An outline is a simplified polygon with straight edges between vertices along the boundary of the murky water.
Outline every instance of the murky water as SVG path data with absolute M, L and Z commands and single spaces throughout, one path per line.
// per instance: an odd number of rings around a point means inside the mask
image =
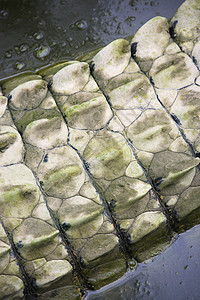
M 157 15 L 161 15 L 170 18 L 184 0 L 87 0 L 15 0 L 0 0 L 0 78 L 23 71 L 36 69 L 48 64 L 68 59 L 72 59 L 90 50 L 96 49 L 107 44 L 113 40 L 121 37 L 123 38 L 135 33 L 138 28 L 149 19 Z

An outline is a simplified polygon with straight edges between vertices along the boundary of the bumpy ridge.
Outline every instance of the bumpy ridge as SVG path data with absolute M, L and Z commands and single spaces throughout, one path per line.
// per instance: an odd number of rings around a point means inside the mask
M 70 130 L 68 125 L 68 121 L 64 115 L 58 104 L 55 100 L 60 112 L 68 127 L 68 141 L 70 146 L 76 151 L 82 162 L 85 170 L 90 180 L 101 200 L 104 208 L 104 211 L 105 215 L 113 225 L 117 236 L 119 240 L 119 246 L 126 260 L 127 267 L 128 265 L 128 261 L 133 259 L 134 257 L 134 253 L 130 247 L 132 243 L 130 239 L 130 237 L 126 230 L 122 229 L 119 220 L 117 220 L 114 211 L 114 204 L 113 206 L 108 203 L 104 195 L 101 191 L 101 190 L 96 183 L 91 172 L 88 164 L 83 158 L 78 150 L 74 146 L 70 144 Z M 55 97 L 60 95 L 55 94 L 51 89 L 52 82 L 49 86 L 49 89 L 53 96 Z M 105 97 L 109 105 L 111 105 L 110 104 L 107 98 Z
M 155 198 L 159 203 L 162 211 L 166 217 L 167 221 L 167 225 L 168 225 L 171 232 L 175 229 L 176 223 L 177 221 L 176 212 L 167 206 L 165 202 L 164 203 L 163 198 L 159 193 L 159 189 L 158 191 L 157 186 L 153 179 L 150 177 L 146 169 L 142 163 L 138 158 L 131 140 L 127 138 L 123 135 L 130 147 L 136 160 L 143 170 L 148 183 L 152 186 L 152 188 Z M 112 106 L 109 95 L 106 94 L 99 84 L 97 80 L 96 82 L 99 88 L 105 97 L 109 105 L 111 110 L 113 111 Z M 132 43 L 131 46 L 131 57 L 134 59 L 137 47 L 137 43 Z M 95 69 L 95 64 L 93 60 L 90 64 L 90 68 L 91 74 L 95 81 L 95 77 L 93 75 L 93 73 Z M 192 154 L 196 157 L 194 153 L 194 151 L 192 145 L 187 141 L 191 149 Z M 168 114 L 168 112 L 162 103 L 159 99 L 156 93 L 155 93 L 157 97 L 158 100 L 166 111 Z M 179 129 L 180 131 L 183 137 L 185 137 L 184 136 L 183 132 Z M 151 77 L 150 80 L 153 88 L 154 84 L 154 83 L 151 82 Z M 170 115 L 173 119 L 174 121 L 174 118 Z M 130 240 L 129 243 L 130 245 Z
M 77 255 L 75 250 L 73 246 L 72 246 L 66 233 L 67 227 L 60 223 L 59 219 L 52 210 L 49 206 L 46 199 L 46 195 L 43 189 L 43 182 L 39 181 L 38 180 L 34 173 L 36 182 L 39 187 L 48 210 L 52 220 L 56 227 L 59 232 L 60 237 L 64 245 L 66 250 L 69 255 L 69 261 L 73 269 L 74 280 L 76 281 L 80 287 L 80 294 L 83 296 L 87 291 L 87 289 L 93 289 L 92 285 L 87 281 L 87 277 L 84 274 L 84 269 L 85 267 L 82 258 Z M 11 236 L 5 228 L 8 235 L 11 246 L 15 255 L 17 255 L 17 262 L 21 271 L 23 275 L 25 288 L 24 291 L 24 295 L 29 299 L 38 299 L 37 297 L 36 290 L 38 289 L 35 282 L 35 278 L 31 278 L 26 272 L 24 267 L 21 262 L 22 260 L 19 254 Z M 12 110 L 10 110 L 13 121 L 15 124 L 15 117 L 13 117 Z M 47 154 L 44 158 L 44 161 L 49 159 Z M 9 97 L 9 103 L 12 99 L 11 95 Z M 23 143 L 26 144 L 23 140 L 23 136 L 21 136 Z M 16 125 L 17 128 L 17 124 Z

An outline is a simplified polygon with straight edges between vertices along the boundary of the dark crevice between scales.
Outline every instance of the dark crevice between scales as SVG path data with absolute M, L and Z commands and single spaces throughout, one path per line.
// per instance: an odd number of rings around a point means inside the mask
M 41 192 L 47 208 L 52 219 L 54 224 L 59 232 L 59 235 L 62 241 L 69 256 L 69 261 L 71 265 L 73 270 L 74 280 L 78 279 L 78 283 L 80 288 L 81 297 L 85 295 L 88 289 L 92 290 L 93 289 L 91 285 L 87 280 L 84 275 L 83 269 L 85 268 L 84 263 L 82 259 L 76 255 L 75 251 L 69 240 L 69 239 L 66 233 L 67 226 L 61 224 L 59 220 L 55 214 L 50 208 L 48 205 L 43 187 L 43 182 L 38 180 L 34 173 L 35 172 L 32 172 L 35 178 L 37 186 L 38 186 Z M 12 119 L 17 129 L 13 115 L 11 110 L 9 109 Z M 9 94 L 8 99 L 9 99 L 8 103 L 8 107 L 12 97 Z M 21 138 L 23 142 L 24 146 L 25 144 L 22 135 L 20 131 Z M 27 298 L 27 300 L 29 299 L 31 300 L 31 298 Z M 38 298 L 34 298 L 32 299 L 36 299 Z
M 101 88 L 95 78 L 93 74 L 93 73 L 95 69 L 95 65 L 94 61 L 92 61 L 89 63 L 90 73 L 98 87 L 101 92 L 104 96 L 113 114 L 114 117 L 114 114 L 112 108 L 112 103 L 110 101 L 110 97 L 107 95 L 105 93 Z
M 154 92 L 158 101 L 161 105 L 167 114 L 168 114 L 175 124 L 178 130 L 181 135 L 181 136 L 186 143 L 189 147 L 191 154 L 193 157 L 197 157 L 196 154 L 196 152 L 193 146 L 189 140 L 187 138 L 185 134 L 183 129 L 181 128 L 181 124 L 182 125 L 180 120 L 179 119 L 174 113 L 170 113 L 166 108 L 160 99 L 158 95 L 155 90 L 154 85 L 153 83 L 152 87 L 153 85 Z
M 65 223 L 61 224 L 58 217 L 56 215 L 51 209 L 46 201 L 47 208 L 54 223 L 56 227 L 59 232 L 60 237 L 62 241 L 69 256 L 69 261 L 71 265 L 72 266 L 74 279 L 77 280 L 80 287 L 80 293 L 82 297 L 86 294 L 87 290 L 93 290 L 93 289 L 92 285 L 88 282 L 85 276 L 84 271 L 85 265 L 83 259 L 77 255 L 75 250 L 73 246 L 72 246 L 66 233 L 66 231 L 70 228 L 70 224 Z
M 176 36 L 176 31 L 175 30 L 177 23 L 178 25 L 178 20 L 175 20 L 171 26 L 169 28 L 169 33 L 172 39 L 175 40 Z
M 23 258 L 21 256 L 17 246 L 14 242 L 13 239 L 12 235 L 7 229 L 0 217 L 0 223 L 2 226 L 5 232 L 7 237 L 10 244 L 11 250 L 12 255 L 15 257 L 21 276 L 24 286 L 23 295 L 24 293 L 24 299 L 27 300 L 37 300 L 39 299 L 38 294 L 38 289 L 35 278 L 29 275 L 24 264 L 25 262 Z
M 90 171 L 88 163 L 83 159 L 81 158 L 83 162 L 84 166 L 85 169 L 90 179 L 102 202 L 104 208 L 105 214 L 113 226 L 115 230 L 116 236 L 118 237 L 119 243 L 119 247 L 124 256 L 126 261 L 127 267 L 129 267 L 129 261 L 133 259 L 135 259 L 134 254 L 134 250 L 132 246 L 132 242 L 130 236 L 125 229 L 121 228 L 120 222 L 116 217 L 114 209 L 115 209 L 115 201 L 111 199 L 111 203 L 108 203 L 108 202 L 105 197 L 103 191 L 102 193 L 101 189 L 95 181 Z
M 68 125 L 68 121 L 58 105 L 56 100 L 56 96 L 61 96 L 58 94 L 53 93 L 51 88 L 52 84 L 52 81 L 48 86 L 49 90 L 54 98 L 54 99 L 61 114 L 68 128 L 68 143 L 71 148 L 75 150 L 79 157 L 82 162 L 84 168 L 90 180 L 101 200 L 104 208 L 104 213 L 105 215 L 113 226 L 115 230 L 115 233 L 118 238 L 119 242 L 119 247 L 125 259 L 127 268 L 129 267 L 129 262 L 134 259 L 134 251 L 132 245 L 133 244 L 131 240 L 130 236 L 125 229 L 121 228 L 120 222 L 119 219 L 118 221 L 114 212 L 114 205 L 108 203 L 101 189 L 95 181 L 90 171 L 89 166 L 89 165 L 84 159 L 79 152 L 70 142 L 70 129 Z
M 148 183 L 151 185 L 152 189 L 155 199 L 155 201 L 158 201 L 160 206 L 161 210 L 165 216 L 167 221 L 167 226 L 170 236 L 174 235 L 173 234 L 173 230 L 174 230 L 176 226 L 177 220 L 176 212 L 172 209 L 168 207 L 166 203 L 165 203 L 162 195 L 161 195 L 156 183 L 149 175 L 147 171 L 139 159 L 135 151 L 134 146 L 131 140 L 127 138 L 119 132 L 117 133 L 119 133 L 125 138 L 132 151 L 133 154 L 136 160 L 141 167 L 144 173 Z M 93 72 L 95 68 L 95 63 L 91 60 L 90 67 L 90 72 L 99 88 L 100 91 L 102 92 L 106 99 L 108 104 L 109 104 L 111 111 L 112 109 L 112 104 L 109 99 L 109 96 L 105 94 L 96 81 L 94 75 L 93 77 Z M 139 43 L 135 42 L 137 43 L 132 43 L 131 48 L 131 56 L 134 60 L 137 63 L 134 58 L 137 50 L 137 44 Z M 144 72 L 142 73 L 146 75 Z

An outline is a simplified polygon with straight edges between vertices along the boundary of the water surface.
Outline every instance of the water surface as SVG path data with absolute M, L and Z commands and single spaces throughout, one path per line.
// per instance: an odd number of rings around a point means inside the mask
M 139 27 L 151 18 L 159 15 L 171 18 L 184 0 L 88 0 L 0 0 L 0 78 L 4 77 L 27 70 L 32 70 L 60 61 L 74 59 L 87 51 L 96 49 L 107 44 L 115 39 L 126 37 L 135 33 Z

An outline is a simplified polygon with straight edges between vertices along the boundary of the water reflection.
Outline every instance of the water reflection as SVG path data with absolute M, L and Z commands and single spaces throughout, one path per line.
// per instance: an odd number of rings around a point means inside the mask
M 195 299 L 193 300 L 199 299 L 200 269 L 199 255 L 200 241 L 200 225 L 199 225 L 180 235 L 176 241 L 163 253 L 156 257 L 154 261 L 149 263 L 148 262 L 139 264 L 138 269 L 132 273 L 128 273 L 120 280 L 96 292 L 92 292 L 84 299 L 91 300 L 117 300 L 115 299 L 126 300 L 143 299 L 168 300 L 177 299 L 175 300 Z
M 131 35 L 145 22 L 149 19 L 157 15 L 161 15 L 170 18 L 184 0 L 143 0 L 89 0 L 85 1 L 77 0 L 0 0 L 0 38 L 1 42 L 0 51 L 0 78 L 5 77 L 12 74 L 26 70 L 32 70 L 48 64 L 67 59 L 72 59 L 86 52 L 100 47 L 107 44 L 115 39 Z

